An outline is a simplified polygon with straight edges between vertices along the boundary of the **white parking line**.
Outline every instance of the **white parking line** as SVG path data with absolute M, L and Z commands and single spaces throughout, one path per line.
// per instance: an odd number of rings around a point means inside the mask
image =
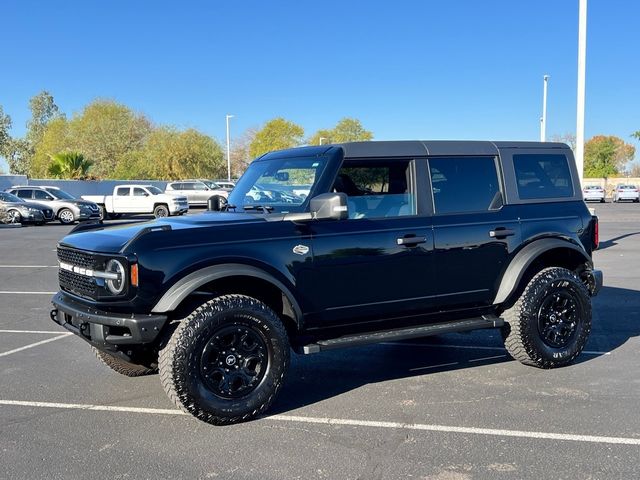
M 0 294 L 6 294 L 27 295 L 53 295 L 57 293 L 58 292 L 39 292 L 19 291 L 0 291 Z
M 68 332 L 58 336 L 44 340 L 31 344 L 11 350 L 6 352 L 0 353 L 0 357 L 2 357 L 15 353 L 36 347 L 45 344 L 64 338 L 69 336 Z
M 417 347 L 442 348 L 462 349 L 483 350 L 505 351 L 506 349 L 503 347 L 477 346 L 446 344 L 425 344 L 419 343 L 397 342 L 381 342 L 380 345 L 412 346 Z M 591 355 L 610 355 L 611 351 L 599 351 L 583 350 L 581 353 Z
M 58 331 L 28 330 L 10 330 L 2 329 L 1 328 L 0 333 L 4 333 L 27 334 L 44 334 L 73 335 L 73 333 L 69 332 L 65 332 L 65 333 Z
M 566 441 L 640 446 L 640 438 L 620 437 L 529 431 L 451 426 L 431 424 L 418 424 L 394 422 L 314 417 L 283 415 L 264 416 L 261 420 L 270 421 L 346 426 L 409 430 L 505 437 L 509 437 Z M 0 405 L 42 408 L 50 408 L 74 410 L 80 410 L 167 415 L 188 415 L 179 410 L 120 406 L 57 403 L 11 400 L 0 400 Z
M 58 268 L 58 266 L 44 265 L 0 265 L 0 268 Z

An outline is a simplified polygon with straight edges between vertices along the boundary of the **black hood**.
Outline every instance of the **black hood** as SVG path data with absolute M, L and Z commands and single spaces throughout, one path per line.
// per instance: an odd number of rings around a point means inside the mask
M 131 223 L 109 226 L 105 224 L 92 226 L 68 235 L 61 240 L 59 244 L 74 248 L 102 253 L 122 253 L 131 240 L 142 234 L 145 229 L 149 232 L 164 228 L 173 230 L 190 229 L 195 229 L 249 222 L 261 223 L 267 221 L 263 216 L 244 213 L 212 212 L 206 212 L 201 214 L 184 217 L 174 217 L 146 222 Z

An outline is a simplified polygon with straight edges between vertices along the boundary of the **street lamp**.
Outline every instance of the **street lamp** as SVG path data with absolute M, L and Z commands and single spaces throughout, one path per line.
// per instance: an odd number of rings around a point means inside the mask
M 579 21 L 578 44 L 578 66 L 577 99 L 576 139 L 576 148 L 575 157 L 579 178 L 582 184 L 583 175 L 584 155 L 584 130 L 585 108 L 585 81 L 586 59 L 586 39 L 587 17 L 587 0 L 579 0 Z
M 544 84 L 543 85 L 543 107 L 541 120 L 540 141 L 545 143 L 546 139 L 546 133 L 547 99 L 547 92 L 549 75 L 544 75 L 543 80 Z
M 319 145 L 322 145 L 322 141 L 326 139 L 325 137 L 320 137 L 319 140 Z
M 230 148 L 230 139 L 229 120 L 235 116 L 227 114 L 226 117 L 226 139 L 227 157 L 228 177 L 227 181 L 231 181 L 231 169 Z

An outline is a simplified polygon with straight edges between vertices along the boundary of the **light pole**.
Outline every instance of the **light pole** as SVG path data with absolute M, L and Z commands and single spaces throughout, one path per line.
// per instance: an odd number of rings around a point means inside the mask
M 584 129 L 585 107 L 585 82 L 586 60 L 586 39 L 587 17 L 587 0 L 579 0 L 579 22 L 578 45 L 578 71 L 577 94 L 577 109 L 576 132 L 576 147 L 575 158 L 579 177 L 581 184 L 583 177 L 584 153 Z
M 230 148 L 230 139 L 229 120 L 235 116 L 227 114 L 226 117 L 226 139 L 227 157 L 228 177 L 227 181 L 231 181 L 231 169 Z
M 543 85 L 543 105 L 541 121 L 540 139 L 541 143 L 546 141 L 546 127 L 547 105 L 547 99 L 548 79 L 551 77 L 548 75 L 544 75 L 543 80 L 544 84 Z
M 322 145 L 322 141 L 326 138 L 324 137 L 320 137 L 319 140 L 319 145 Z

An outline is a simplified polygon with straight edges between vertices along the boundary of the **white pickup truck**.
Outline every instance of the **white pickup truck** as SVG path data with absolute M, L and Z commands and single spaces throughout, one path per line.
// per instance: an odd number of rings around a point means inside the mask
M 189 207 L 186 197 L 165 194 L 161 189 L 151 185 L 119 185 L 114 188 L 113 195 L 102 196 L 98 195 L 86 195 L 81 198 L 97 203 L 100 209 L 102 219 L 117 218 L 124 214 L 152 214 L 157 218 L 166 217 L 172 215 L 181 215 L 187 212 Z

